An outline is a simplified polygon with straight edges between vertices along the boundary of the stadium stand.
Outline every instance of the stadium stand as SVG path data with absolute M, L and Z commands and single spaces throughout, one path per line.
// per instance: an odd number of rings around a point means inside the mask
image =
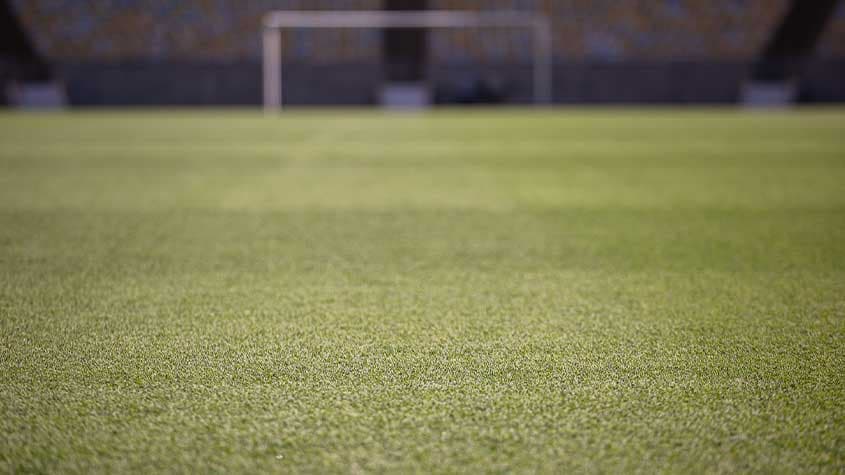
M 191 0 L 176 2 L 164 0 L 117 0 L 106 2 L 79 0 L 43 1 L 19 0 L 15 2 L 23 20 L 35 37 L 38 45 L 52 58 L 102 60 L 149 59 L 170 60 L 179 59 L 223 61 L 259 57 L 260 19 L 265 12 L 276 9 L 348 10 L 380 9 L 380 0 L 254 1 L 248 2 Z M 304 59 L 310 62 L 324 62 L 374 60 L 378 58 L 379 34 L 375 31 L 331 31 L 317 33 L 304 31 L 288 33 L 284 39 L 286 57 Z
M 259 56 L 257 33 L 262 14 L 272 9 L 356 10 L 381 8 L 380 0 L 256 1 L 243 3 L 232 0 L 209 1 L 121 0 L 98 2 L 87 0 L 14 0 L 14 4 L 44 53 L 55 58 L 117 59 L 142 58 L 240 59 Z M 542 11 L 554 22 L 556 56 L 569 59 L 656 59 L 747 58 L 756 53 L 786 7 L 787 0 L 730 0 L 723 2 L 680 0 L 618 2 L 614 1 L 594 1 L 432 0 L 430 9 L 482 11 L 508 9 Z M 301 32 L 289 34 L 286 53 L 292 57 L 325 62 L 376 58 L 379 35 L 372 31 L 333 31 L 325 33 Z M 456 31 L 438 31 L 431 36 L 435 55 L 444 59 L 517 59 L 521 57 L 526 35 L 511 32 L 475 33 Z M 841 6 L 818 51 L 825 57 L 845 57 L 845 6 Z
M 684 77 L 695 76 L 704 70 L 720 67 L 732 85 L 741 79 L 754 55 L 758 53 L 787 6 L 789 0 L 632 0 L 623 2 L 607 0 L 429 0 L 430 9 L 475 10 L 517 9 L 545 12 L 553 22 L 555 58 L 570 84 L 563 80 L 556 95 L 563 101 L 591 101 L 606 98 L 610 101 L 732 101 L 736 87 L 703 85 L 700 93 L 678 91 L 678 84 L 644 85 L 622 95 L 604 77 L 589 91 L 569 91 L 575 86 L 622 65 L 644 73 L 642 81 L 649 82 L 660 64 Z M 178 2 L 163 0 L 12 0 L 22 22 L 28 28 L 39 51 L 53 61 L 66 65 L 63 71 L 72 76 L 74 70 L 117 62 L 143 64 L 168 63 L 189 71 L 194 64 L 231 64 L 256 68 L 260 56 L 259 31 L 262 14 L 270 10 L 345 10 L 380 9 L 381 0 L 263 0 L 244 2 L 233 0 L 186 0 Z M 432 32 L 429 36 L 429 47 L 434 69 L 443 73 L 451 63 L 454 77 L 465 75 L 469 63 L 486 63 L 492 68 L 525 61 L 531 38 L 526 32 L 453 30 Z M 307 63 L 308 67 L 378 63 L 382 36 L 376 31 L 286 31 L 283 43 L 285 61 Z M 845 56 L 845 6 L 840 5 L 817 50 L 817 59 L 841 61 Z M 370 72 L 349 70 L 347 74 L 369 81 Z M 223 102 L 255 102 L 257 93 Z M 501 72 L 512 82 L 515 73 Z M 515 93 L 516 99 L 529 95 L 524 91 Z M 656 88 L 650 93 L 635 92 L 650 87 Z M 359 93 L 351 102 L 365 100 Z

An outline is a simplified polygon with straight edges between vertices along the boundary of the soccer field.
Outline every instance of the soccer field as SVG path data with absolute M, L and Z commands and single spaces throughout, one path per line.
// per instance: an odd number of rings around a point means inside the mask
M 372 111 L 293 111 L 272 119 L 246 111 L 109 112 L 0 115 L 0 472 L 383 472 L 842 472 L 845 468 L 845 110 L 817 109 L 770 113 L 743 113 L 729 109 L 551 109 L 543 111 L 496 110 L 395 115 Z

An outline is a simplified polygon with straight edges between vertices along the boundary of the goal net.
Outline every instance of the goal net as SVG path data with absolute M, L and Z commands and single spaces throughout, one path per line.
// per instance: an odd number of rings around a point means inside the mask
M 282 30 L 302 28 L 316 29 L 371 28 L 418 28 L 433 29 L 456 28 L 521 28 L 530 30 L 533 34 L 532 63 L 533 99 L 536 104 L 547 104 L 551 102 L 552 92 L 552 62 L 551 31 L 547 18 L 542 15 L 520 12 L 408 11 L 366 11 L 344 12 L 333 11 L 305 12 L 276 11 L 265 14 L 263 25 L 263 98 L 265 111 L 279 111 L 283 104 L 282 50 L 281 46 Z

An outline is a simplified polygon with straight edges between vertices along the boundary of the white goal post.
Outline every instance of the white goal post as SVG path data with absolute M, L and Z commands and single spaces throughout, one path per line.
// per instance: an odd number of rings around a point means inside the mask
M 282 108 L 282 65 L 281 30 L 297 28 L 416 28 L 438 29 L 445 28 L 524 28 L 533 31 L 533 95 L 535 104 L 550 104 L 552 99 L 552 42 L 550 24 L 544 15 L 522 12 L 413 11 L 352 11 L 348 12 L 330 11 L 274 11 L 266 14 L 263 23 L 263 98 L 265 111 L 272 112 Z

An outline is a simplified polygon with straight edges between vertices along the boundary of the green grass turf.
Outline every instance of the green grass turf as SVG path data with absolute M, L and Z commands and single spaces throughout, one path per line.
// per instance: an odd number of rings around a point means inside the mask
M 397 115 L 360 111 L 291 112 L 275 119 L 238 111 L 0 114 L 0 471 L 66 472 L 381 472 L 843 472 L 845 456 L 845 112 L 833 108 L 769 114 L 718 110 L 561 110 L 537 112 L 514 110 Z

